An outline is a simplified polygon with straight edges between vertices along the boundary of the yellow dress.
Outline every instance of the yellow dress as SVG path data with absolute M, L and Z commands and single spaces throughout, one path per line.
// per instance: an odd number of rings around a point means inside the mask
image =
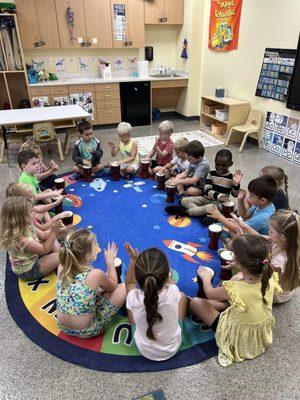
M 265 298 L 267 301 L 267 305 L 263 301 L 261 291 L 261 283 L 254 284 L 250 284 L 243 281 L 224 281 L 223 285 L 228 294 L 229 298 L 230 307 L 221 313 L 216 332 L 216 341 L 220 351 L 229 359 L 233 361 L 240 362 L 246 359 L 252 359 L 263 353 L 268 345 L 272 343 L 272 331 L 275 321 L 272 311 L 273 295 L 282 291 L 279 285 L 278 277 L 278 273 L 274 273 L 269 281 L 269 288 L 266 292 Z

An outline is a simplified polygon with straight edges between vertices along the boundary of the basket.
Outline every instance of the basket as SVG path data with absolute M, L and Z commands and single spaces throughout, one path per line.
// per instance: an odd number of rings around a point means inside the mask
M 217 118 L 221 120 L 226 121 L 228 118 L 228 110 L 226 109 L 216 109 L 215 112 L 216 118 Z
M 216 109 L 218 108 L 218 105 L 203 105 L 203 112 L 207 114 L 214 114 Z
M 211 129 L 212 134 L 219 135 L 219 136 L 224 134 L 224 125 L 218 124 L 214 123 L 216 124 L 212 124 L 212 131 Z

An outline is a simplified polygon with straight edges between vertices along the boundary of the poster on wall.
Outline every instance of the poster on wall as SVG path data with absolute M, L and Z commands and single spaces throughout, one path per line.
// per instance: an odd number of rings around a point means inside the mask
M 210 22 L 209 27 L 209 40 L 208 47 L 212 50 L 221 52 L 235 50 L 238 46 L 239 30 L 242 5 L 242 0 L 231 0 L 227 1 L 217 0 L 211 0 Z
M 279 156 L 300 165 L 300 120 L 295 118 L 271 112 L 267 112 L 266 122 L 265 123 L 264 134 L 261 145 L 262 148 Z
M 296 50 L 288 49 L 276 49 L 266 48 L 265 50 L 263 62 L 257 86 L 255 95 L 261 97 L 270 98 L 276 100 L 285 102 L 286 101 L 289 83 L 293 70 L 296 54 Z
M 113 19 L 114 39 L 116 41 L 125 41 L 126 39 L 126 15 L 125 4 L 114 4 L 113 7 Z
M 94 120 L 94 111 L 93 94 L 91 93 L 73 93 L 75 94 L 70 94 L 70 104 L 77 105 L 78 105 L 83 108 L 83 109 L 89 113 L 89 120 Z

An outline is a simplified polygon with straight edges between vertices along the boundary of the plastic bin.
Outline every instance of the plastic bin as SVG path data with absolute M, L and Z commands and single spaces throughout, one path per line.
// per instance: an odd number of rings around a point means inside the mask
M 226 109 L 216 109 L 215 112 L 216 118 L 221 119 L 219 120 L 226 121 L 228 118 L 228 110 Z

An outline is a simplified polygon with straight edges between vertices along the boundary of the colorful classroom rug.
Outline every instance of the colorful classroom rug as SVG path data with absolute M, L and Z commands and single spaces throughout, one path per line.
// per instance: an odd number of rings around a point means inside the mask
M 186 132 L 173 133 L 172 138 L 173 142 L 183 137 L 187 138 L 189 141 L 196 140 L 200 141 L 204 147 L 223 145 L 224 141 L 223 142 L 208 134 L 199 130 L 194 131 Z M 148 153 L 152 148 L 158 136 L 152 136 L 140 137 L 134 138 L 138 145 L 140 155 L 144 155 Z
M 197 219 L 192 220 L 188 218 L 177 219 L 164 213 L 166 194 L 157 190 L 156 182 L 152 180 L 143 180 L 137 177 L 130 181 L 111 181 L 109 177 L 98 178 L 90 183 L 83 181 L 74 182 L 69 180 L 69 176 L 65 176 L 67 196 L 64 201 L 64 209 L 74 211 L 77 227 L 86 227 L 96 234 L 100 247 L 104 248 L 108 242 L 115 241 L 119 249 L 118 255 L 123 261 L 122 279 L 124 280 L 129 259 L 123 245 L 128 241 L 140 251 L 148 247 L 154 246 L 164 250 L 169 259 L 173 277 L 182 291 L 190 296 L 195 296 L 198 288 L 195 278 L 197 266 L 201 264 L 213 268 L 215 272 L 213 284 L 218 284 L 220 265 L 217 252 L 209 250 L 207 228 L 201 225 Z M 185 319 L 184 328 L 185 339 L 183 349 L 171 359 L 163 362 L 152 362 L 140 356 L 133 342 L 129 322 L 124 312 L 117 315 L 103 335 L 90 339 L 83 339 L 67 336 L 58 329 L 56 318 L 56 294 L 55 290 L 56 278 L 55 272 L 34 282 L 25 282 L 17 279 L 11 268 L 9 261 L 7 261 L 6 278 L 6 297 L 9 310 L 16 323 L 31 340 L 50 353 L 64 360 L 93 369 L 118 372 L 141 372 L 173 369 L 194 364 L 216 355 L 217 351 L 213 331 L 197 320 L 189 317 Z M 95 262 L 94 267 L 103 269 L 104 265 L 103 250 Z

